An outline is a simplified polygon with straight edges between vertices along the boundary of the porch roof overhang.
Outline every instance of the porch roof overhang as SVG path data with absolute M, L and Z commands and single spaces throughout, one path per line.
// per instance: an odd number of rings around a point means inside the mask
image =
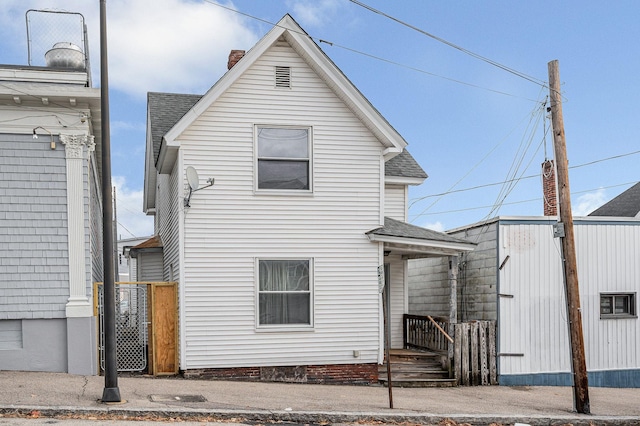
M 137 258 L 138 254 L 143 253 L 163 252 L 163 246 L 159 236 L 155 236 L 129 249 L 129 253 L 131 257 Z
M 394 254 L 398 254 L 409 259 L 450 256 L 474 250 L 477 244 L 458 238 L 456 238 L 444 233 L 420 227 L 386 217 L 384 226 L 365 233 L 371 242 L 382 242 L 384 245 L 384 250 Z

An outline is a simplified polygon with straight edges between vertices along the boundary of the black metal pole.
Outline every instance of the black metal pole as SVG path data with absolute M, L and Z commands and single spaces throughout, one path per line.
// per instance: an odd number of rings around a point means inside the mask
M 121 402 L 120 392 L 118 386 L 116 351 L 115 296 L 114 261 L 113 247 L 114 247 L 112 222 L 113 217 L 111 171 L 108 80 L 107 42 L 106 19 L 106 0 L 100 0 L 100 46 L 101 92 L 102 178 L 103 226 L 104 295 L 105 375 L 105 387 L 103 392 L 102 403 Z

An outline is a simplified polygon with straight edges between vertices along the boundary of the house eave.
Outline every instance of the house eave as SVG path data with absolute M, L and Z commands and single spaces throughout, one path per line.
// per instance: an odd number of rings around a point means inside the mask
M 371 242 L 380 242 L 384 244 L 385 250 L 395 251 L 404 256 L 409 256 L 413 258 L 455 255 L 464 252 L 468 252 L 475 249 L 475 244 L 471 243 L 465 243 L 447 242 L 423 239 L 371 234 L 366 234 Z
M 174 140 L 169 141 L 165 138 L 163 138 L 156 166 L 158 173 L 163 174 L 170 174 L 177 159 L 179 150 L 180 144 Z
M 400 185 L 420 185 L 424 182 L 426 178 L 405 177 L 397 176 L 385 176 L 385 184 Z

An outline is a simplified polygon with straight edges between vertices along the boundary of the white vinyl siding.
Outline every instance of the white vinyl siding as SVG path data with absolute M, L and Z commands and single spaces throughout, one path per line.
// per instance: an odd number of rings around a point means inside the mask
M 520 374 L 546 372 L 570 372 L 570 365 L 566 305 L 562 275 L 559 239 L 553 239 L 552 225 L 525 224 L 521 225 L 501 225 L 501 257 L 511 256 L 500 273 L 500 293 L 514 296 L 500 299 L 500 352 L 523 353 L 521 357 L 500 357 L 500 374 Z M 600 293 L 635 293 L 640 285 L 640 250 L 637 243 L 640 239 L 640 225 L 630 226 L 618 224 L 587 224 L 575 224 L 575 235 L 582 316 L 588 371 L 640 368 L 640 326 L 637 318 L 623 318 L 613 321 L 600 319 Z
M 215 185 L 196 194 L 184 216 L 184 278 L 181 305 L 184 317 L 185 348 L 183 369 L 224 367 L 377 362 L 379 337 L 379 296 L 377 282 L 379 247 L 366 238 L 365 232 L 380 226 L 381 202 L 381 145 L 342 102 L 288 45 L 280 43 L 269 50 L 181 135 L 180 142 L 184 164 L 194 166 L 201 176 L 215 177 Z M 255 330 L 256 286 L 255 258 L 314 258 L 314 328 L 308 331 L 263 333 Z M 254 125 L 264 125 L 313 127 L 313 192 L 305 196 L 254 194 Z M 285 92 L 274 87 L 273 78 L 275 65 L 291 66 L 292 88 Z M 354 359 L 353 350 L 360 351 L 360 358 Z
M 385 208 L 384 215 L 393 219 L 401 221 L 407 221 L 407 208 L 406 199 L 408 190 L 406 185 L 387 185 L 385 187 Z

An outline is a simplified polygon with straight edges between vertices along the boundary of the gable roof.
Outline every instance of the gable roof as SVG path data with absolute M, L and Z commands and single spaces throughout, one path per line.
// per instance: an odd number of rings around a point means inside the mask
M 448 255 L 454 255 L 464 251 L 472 251 L 476 245 L 475 243 L 440 232 L 420 227 L 404 222 L 387 217 L 384 217 L 384 226 L 365 233 L 371 241 L 385 242 L 385 249 L 389 249 L 394 250 L 406 256 L 415 258 Z
M 242 59 L 218 80 L 215 85 L 182 116 L 161 139 L 158 154 L 155 159 L 157 170 L 166 174 L 175 161 L 180 144 L 179 139 L 180 135 L 203 113 L 249 68 L 273 45 L 280 39 L 285 40 L 328 86 L 375 136 L 385 148 L 385 159 L 389 159 L 403 151 L 407 143 L 402 137 L 372 105 L 290 15 L 286 14 L 253 48 L 248 51 Z
M 633 186 L 622 193 L 588 215 L 589 216 L 600 216 L 623 217 L 640 217 L 640 181 Z

